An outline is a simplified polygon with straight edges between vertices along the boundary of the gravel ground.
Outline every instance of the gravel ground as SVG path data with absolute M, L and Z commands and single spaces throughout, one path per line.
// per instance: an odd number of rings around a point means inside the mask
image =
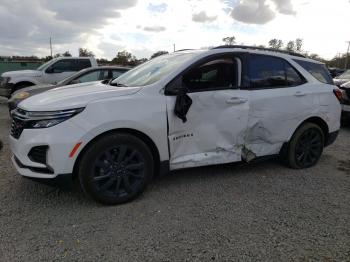
M 251 164 L 235 164 L 178 171 L 153 182 L 142 196 L 133 202 L 119 206 L 102 206 L 85 198 L 78 187 L 67 193 L 20 177 L 11 166 L 7 135 L 9 122 L 5 106 L 0 99 L 0 137 L 5 143 L 0 155 L 0 261 L 40 261 L 55 260 L 78 261 L 268 261 L 350 261 L 350 127 L 343 127 L 336 143 L 326 149 L 320 162 L 316 167 L 305 170 L 291 170 L 274 161 L 269 161 Z

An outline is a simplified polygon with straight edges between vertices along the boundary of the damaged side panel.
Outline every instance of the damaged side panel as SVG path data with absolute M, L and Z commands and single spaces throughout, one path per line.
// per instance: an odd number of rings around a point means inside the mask
M 167 109 L 169 125 L 169 135 L 168 135 L 170 151 L 170 165 L 171 169 L 226 163 L 240 161 L 243 143 L 248 120 L 248 92 L 239 90 L 219 90 L 215 91 L 192 93 L 187 94 L 191 97 L 193 102 L 187 114 L 187 120 L 185 123 L 173 113 L 176 97 L 172 96 L 167 96 Z M 237 100 L 232 104 L 232 98 Z
M 247 129 L 245 136 L 244 149 L 245 147 L 243 158 L 247 160 L 251 160 L 253 156 L 257 157 L 262 156 L 278 154 L 284 143 L 289 141 L 293 133 L 300 123 L 309 117 L 317 114 L 319 110 L 319 99 L 317 95 L 313 95 L 311 91 L 302 96 L 297 96 L 293 95 L 302 87 L 291 87 L 289 88 L 281 88 L 250 91 L 250 104 Z

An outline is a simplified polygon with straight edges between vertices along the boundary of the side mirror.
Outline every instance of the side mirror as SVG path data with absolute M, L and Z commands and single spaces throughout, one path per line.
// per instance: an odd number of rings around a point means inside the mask
M 187 94 L 187 88 L 182 87 L 182 88 L 178 90 L 178 93 L 176 99 L 174 112 L 176 116 L 180 118 L 183 122 L 184 124 L 187 120 L 187 118 L 186 116 L 192 104 L 192 100 Z

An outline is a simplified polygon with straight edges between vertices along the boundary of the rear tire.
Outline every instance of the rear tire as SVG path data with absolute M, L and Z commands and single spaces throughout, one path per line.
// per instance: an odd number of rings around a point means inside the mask
M 82 189 L 90 197 L 99 202 L 106 204 L 119 204 L 131 201 L 142 193 L 153 176 L 154 169 L 154 165 L 152 153 L 144 142 L 138 138 L 128 134 L 120 133 L 118 134 L 111 134 L 101 137 L 89 147 L 82 157 L 79 166 L 79 178 Z
M 307 168 L 311 167 L 317 164 L 321 156 L 323 151 L 325 138 L 322 129 L 318 125 L 311 123 L 306 123 L 299 127 L 296 131 L 290 141 L 286 151 L 286 162 L 288 166 L 294 169 L 298 169 Z

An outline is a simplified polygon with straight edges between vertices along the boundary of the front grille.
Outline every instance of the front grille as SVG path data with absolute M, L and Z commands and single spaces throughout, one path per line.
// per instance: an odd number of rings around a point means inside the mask
M 12 120 L 10 132 L 11 136 L 15 138 L 15 139 L 19 139 L 22 133 L 24 128 L 25 128 L 25 121 L 19 119 L 14 116 L 12 116 Z
M 37 147 L 33 147 L 28 154 L 28 156 L 31 161 L 43 164 L 46 164 L 47 160 L 46 162 L 48 146 L 35 146 Z

